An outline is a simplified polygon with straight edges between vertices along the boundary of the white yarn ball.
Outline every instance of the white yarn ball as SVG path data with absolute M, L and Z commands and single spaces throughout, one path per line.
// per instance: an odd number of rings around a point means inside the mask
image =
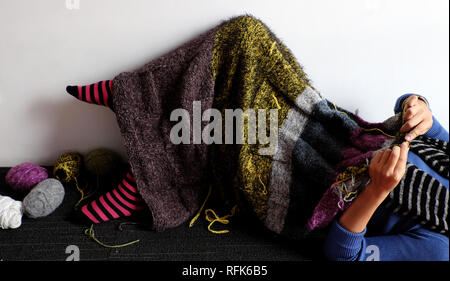
M 8 196 L 4 196 L 0 195 L 0 228 L 4 229 L 13 228 L 17 228 L 21 225 L 23 213 L 23 207 L 21 201 L 17 201 Z

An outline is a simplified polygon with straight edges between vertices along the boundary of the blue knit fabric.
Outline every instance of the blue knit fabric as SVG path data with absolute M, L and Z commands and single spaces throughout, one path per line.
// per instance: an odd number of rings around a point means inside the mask
M 382 204 L 373 215 L 366 229 L 360 233 L 353 233 L 345 229 L 338 223 L 339 217 L 334 220 L 324 244 L 324 252 L 326 257 L 332 260 L 349 261 L 382 260 L 380 261 L 401 260 L 405 261 L 410 260 L 449 260 L 449 237 L 424 228 L 411 219 L 395 214 L 385 208 Z M 434 171 L 413 152 L 408 152 L 408 161 L 432 176 L 444 185 L 448 190 L 449 186 L 449 180 L 444 178 Z M 433 126 L 424 136 L 439 139 L 449 142 L 449 134 L 433 115 Z M 401 103 L 411 94 L 405 94 L 397 99 L 394 109 L 395 113 L 401 112 Z

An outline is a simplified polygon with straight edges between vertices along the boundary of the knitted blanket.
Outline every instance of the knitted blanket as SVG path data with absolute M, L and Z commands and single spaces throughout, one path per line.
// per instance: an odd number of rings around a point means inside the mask
M 308 222 L 322 197 L 338 176 L 352 167 L 362 167 L 375 151 L 383 147 L 398 128 L 398 117 L 391 118 L 382 123 L 369 123 L 323 98 L 314 88 L 296 59 L 289 50 L 263 22 L 249 15 L 231 18 L 164 55 L 153 60 L 136 70 L 119 74 L 113 81 L 113 105 L 124 143 L 139 191 L 153 214 L 153 229 L 160 231 L 182 224 L 198 211 L 210 187 L 221 199 L 223 211 L 238 203 L 240 209 L 249 209 L 272 231 L 294 237 L 303 237 L 316 227 Z M 211 108 L 218 109 L 223 115 L 230 109 L 240 109 L 245 112 L 249 109 L 276 109 L 277 116 L 266 114 L 265 122 L 258 123 L 258 130 L 269 135 L 275 129 L 277 144 L 269 144 L 258 139 L 255 143 L 250 142 L 249 127 L 244 126 L 242 143 L 227 144 L 225 139 L 221 142 L 209 144 L 196 140 L 196 126 L 204 127 L 209 124 L 209 119 L 198 119 L 197 109 L 202 112 Z M 183 109 L 185 114 L 192 117 L 192 124 L 187 130 L 194 140 L 189 144 L 175 144 L 170 137 L 171 130 L 178 123 L 170 115 L 176 109 Z M 248 125 L 250 117 L 246 116 L 243 124 Z

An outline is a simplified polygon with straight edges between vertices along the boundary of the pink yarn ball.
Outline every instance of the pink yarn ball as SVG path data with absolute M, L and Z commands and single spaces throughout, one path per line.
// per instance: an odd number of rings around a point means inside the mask
M 15 190 L 21 192 L 26 192 L 32 189 L 36 185 L 42 181 L 48 178 L 48 173 L 46 169 L 32 163 L 26 162 L 11 168 L 8 172 L 5 179 L 7 184 L 11 186 Z

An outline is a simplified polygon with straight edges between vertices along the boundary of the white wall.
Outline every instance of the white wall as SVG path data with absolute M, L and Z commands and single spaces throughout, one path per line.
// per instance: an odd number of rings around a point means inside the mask
M 391 115 L 396 97 L 407 92 L 420 93 L 429 99 L 434 113 L 448 130 L 449 120 L 449 0 L 443 0 L 247 0 L 163 0 L 159 1 L 137 0 L 80 0 L 80 10 L 68 10 L 64 0 L 0 0 L 0 166 L 11 166 L 27 161 L 42 165 L 51 165 L 62 152 L 73 150 L 83 153 L 96 147 L 105 146 L 124 154 L 119 130 L 112 112 L 105 108 L 82 103 L 65 93 L 65 86 L 69 84 L 86 84 L 113 77 L 123 71 L 131 70 L 164 53 L 231 16 L 249 13 L 263 20 L 292 51 L 323 95 L 337 104 L 352 111 L 359 109 L 359 114 L 368 121 L 381 121 Z

